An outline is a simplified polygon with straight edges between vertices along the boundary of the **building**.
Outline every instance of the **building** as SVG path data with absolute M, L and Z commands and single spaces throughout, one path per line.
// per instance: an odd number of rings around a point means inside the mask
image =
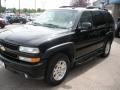
M 116 21 L 119 16 L 120 18 L 120 0 L 98 0 L 94 2 L 93 5 L 99 7 L 103 7 L 109 10 L 113 16 Z
M 105 6 L 109 4 L 109 0 L 98 0 L 94 2 L 93 3 L 94 6 L 101 7 L 103 4 Z

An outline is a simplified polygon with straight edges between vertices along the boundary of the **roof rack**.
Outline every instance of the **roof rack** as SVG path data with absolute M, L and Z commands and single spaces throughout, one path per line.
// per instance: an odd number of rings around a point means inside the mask
M 90 9 L 102 9 L 102 8 L 94 6 L 88 6 L 85 8 Z
M 88 9 L 99 9 L 109 11 L 107 9 L 94 6 L 89 6 L 85 8 Z
M 58 8 L 73 8 L 71 9 L 79 8 L 82 7 L 80 8 L 84 8 L 86 7 L 76 6 L 61 6 Z M 86 9 L 99 9 L 108 11 L 108 10 L 104 8 L 104 9 L 99 7 L 93 6 L 87 6 Z
M 61 6 L 58 8 L 74 8 L 72 9 L 77 8 L 81 6 L 79 6 Z

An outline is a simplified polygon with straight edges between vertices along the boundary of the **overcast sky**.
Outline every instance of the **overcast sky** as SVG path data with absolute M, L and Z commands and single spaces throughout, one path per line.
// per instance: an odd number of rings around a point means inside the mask
M 37 8 L 46 8 L 44 9 L 55 8 L 60 6 L 69 5 L 70 4 L 70 0 L 36 0 L 37 4 L 36 3 Z M 35 8 L 35 0 L 20 0 L 21 2 L 21 8 Z M 9 8 L 19 8 L 19 0 L 6 0 L 6 7 Z M 5 6 L 5 0 L 2 0 L 2 5 Z M 96 0 L 90 0 L 92 2 Z

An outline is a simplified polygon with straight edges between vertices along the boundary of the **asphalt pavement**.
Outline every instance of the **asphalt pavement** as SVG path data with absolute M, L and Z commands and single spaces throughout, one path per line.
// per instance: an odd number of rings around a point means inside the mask
M 104 58 L 98 57 L 94 60 L 90 62 L 80 66 L 78 66 L 71 70 L 68 76 L 65 81 L 61 84 L 55 87 L 52 87 L 48 85 L 42 80 L 33 80 L 25 79 L 25 78 L 15 74 L 9 71 L 4 68 L 4 65 L 1 61 L 0 64 L 0 90 L 120 90 L 120 39 L 116 38 L 115 37 L 114 43 L 113 41 L 111 52 L 109 57 L 108 58 Z M 6 27 L 5 30 L 8 30 L 17 27 L 21 26 L 19 25 L 10 25 Z

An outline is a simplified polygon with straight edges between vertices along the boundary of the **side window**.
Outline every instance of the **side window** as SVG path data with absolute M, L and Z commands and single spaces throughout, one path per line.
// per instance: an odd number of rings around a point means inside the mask
M 83 12 L 83 14 L 81 16 L 80 21 L 78 26 L 81 26 L 82 23 L 87 22 L 93 23 L 92 22 L 92 16 L 91 12 L 87 11 Z
M 110 13 L 105 11 L 101 13 L 104 15 L 104 16 L 106 23 L 113 23 L 114 21 L 112 15 L 110 15 Z
M 80 20 L 80 23 L 87 22 L 91 22 L 92 24 L 92 16 L 91 12 L 87 12 L 87 11 L 83 13 Z
M 105 24 L 104 17 L 100 11 L 94 11 L 92 12 L 93 16 L 93 24 L 95 27 L 100 26 Z

